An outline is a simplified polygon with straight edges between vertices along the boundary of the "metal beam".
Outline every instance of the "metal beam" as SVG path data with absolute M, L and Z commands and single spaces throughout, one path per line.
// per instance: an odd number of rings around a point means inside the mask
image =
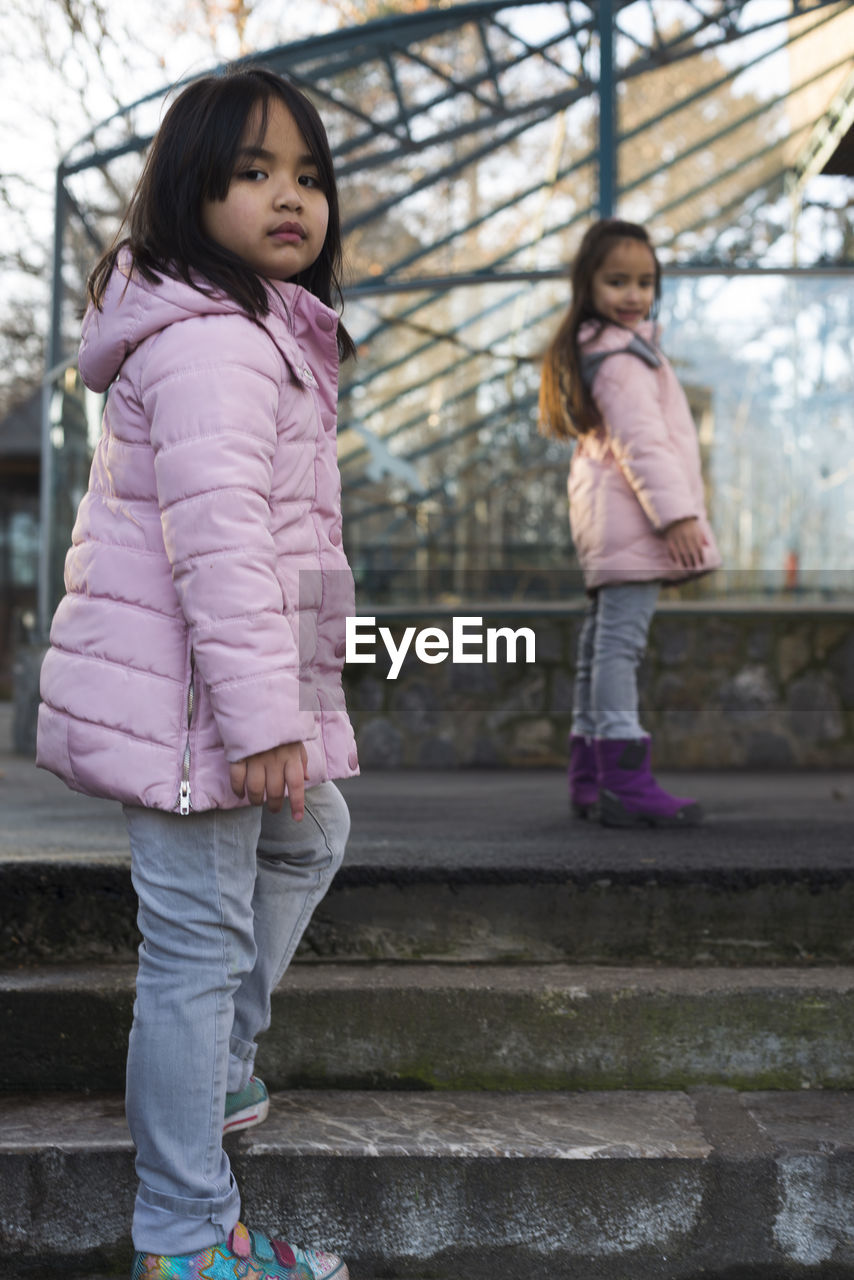
M 599 103 L 599 136 L 598 159 L 599 191 L 598 198 L 600 218 L 608 218 L 614 215 L 617 193 L 617 119 L 616 74 L 614 50 L 614 21 L 612 0 L 598 0 L 599 63 L 598 95 Z

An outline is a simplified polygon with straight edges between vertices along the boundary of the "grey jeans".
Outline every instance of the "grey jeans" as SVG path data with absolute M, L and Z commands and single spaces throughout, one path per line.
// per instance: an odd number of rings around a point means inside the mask
M 660 590 L 660 584 L 654 581 L 603 586 L 591 597 L 579 637 L 574 687 L 572 733 L 589 737 L 608 739 L 636 739 L 645 735 L 638 717 L 637 669 L 646 647 L 649 628 Z
M 334 783 L 328 782 L 306 790 L 304 820 L 294 822 L 287 800 L 278 815 L 258 807 L 180 814 L 125 806 L 142 940 L 127 1068 L 127 1117 L 137 1152 L 138 1189 L 133 1220 L 134 1247 L 143 1252 L 169 1255 L 196 1252 L 225 1239 L 239 1218 L 240 1198 L 221 1139 L 226 1093 L 242 1089 L 253 1070 L 257 1036 L 269 1026 L 271 993 L 282 976 L 313 913 L 343 860 L 350 824 L 346 803 Z

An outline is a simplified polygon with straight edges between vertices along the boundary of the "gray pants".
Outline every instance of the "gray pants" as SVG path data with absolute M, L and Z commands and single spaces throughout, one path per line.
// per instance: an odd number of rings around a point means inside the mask
M 638 717 L 637 670 L 646 647 L 649 628 L 660 590 L 659 581 L 610 585 L 599 588 L 591 598 L 579 636 L 574 687 L 572 733 L 588 737 L 607 739 L 636 739 L 645 735 Z
M 287 799 L 278 815 L 256 806 L 181 815 L 145 808 L 125 807 L 142 942 L 127 1069 L 127 1117 L 137 1152 L 138 1187 L 132 1235 L 137 1251 L 170 1255 L 198 1252 L 226 1239 L 239 1217 L 240 1199 L 222 1143 L 226 1092 L 241 1090 L 253 1070 L 256 1036 L 270 1024 L 270 995 L 282 976 L 313 913 L 343 859 L 350 823 L 346 802 L 332 782 L 306 790 L 304 820 L 294 822 Z

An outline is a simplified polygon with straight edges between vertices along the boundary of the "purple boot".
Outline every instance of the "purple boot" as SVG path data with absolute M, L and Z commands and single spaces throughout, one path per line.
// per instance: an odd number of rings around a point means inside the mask
M 569 762 L 567 774 L 571 806 L 574 816 L 584 818 L 592 815 L 598 799 L 599 791 L 596 754 L 593 740 L 580 735 L 571 734 L 569 738 Z
M 651 741 L 649 736 L 635 740 L 616 740 L 598 739 L 595 744 L 599 771 L 600 786 L 598 815 L 602 826 L 626 827 L 643 825 L 656 826 L 694 826 L 702 820 L 702 809 L 694 800 L 672 796 L 659 786 L 651 772 Z

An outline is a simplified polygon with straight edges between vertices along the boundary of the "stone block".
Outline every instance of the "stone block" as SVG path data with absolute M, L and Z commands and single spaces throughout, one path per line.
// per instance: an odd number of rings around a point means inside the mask
M 431 769 L 454 769 L 459 762 L 459 755 L 456 745 L 452 739 L 440 736 L 431 736 L 421 743 L 418 750 L 418 762 L 421 767 Z
M 347 703 L 351 712 L 364 712 L 375 714 L 383 708 L 387 687 L 387 682 L 372 676 L 362 675 L 356 678 L 351 674 L 346 682 Z
M 775 632 L 771 626 L 765 624 L 756 626 L 751 626 L 747 635 L 745 650 L 746 658 L 752 663 L 768 663 L 772 652 Z
M 778 696 L 767 668 L 760 665 L 752 665 L 743 668 L 731 678 L 724 681 L 719 688 L 716 701 L 723 715 L 733 723 L 748 725 L 766 718 L 778 704 Z
M 567 651 L 567 631 L 566 627 L 555 622 L 536 623 L 534 627 L 536 638 L 536 655 L 538 664 L 559 664 L 565 662 L 568 656 Z M 527 625 L 523 618 L 521 625 Z
M 802 671 L 808 666 L 811 658 L 811 648 L 808 635 L 801 631 L 784 635 L 779 640 L 777 650 L 777 665 L 780 678 L 785 685 L 796 675 Z
M 783 734 L 769 731 L 758 731 L 748 735 L 745 745 L 744 762 L 748 767 L 766 769 L 790 768 L 796 764 L 796 757 L 791 743 Z
M 810 673 L 792 683 L 789 687 L 787 697 L 787 709 L 789 721 L 794 733 L 810 742 L 833 741 L 840 739 L 844 733 L 844 722 L 839 699 L 828 676 L 824 673 Z
M 713 663 L 725 668 L 738 662 L 738 657 L 742 632 L 734 623 L 713 617 L 697 628 L 695 655 L 699 665 Z
M 551 715 L 558 717 L 567 717 L 571 715 L 573 702 L 574 682 L 570 675 L 563 668 L 557 668 L 552 675 L 549 709 Z
M 390 710 L 394 722 L 400 729 L 405 737 L 420 736 L 435 729 L 438 722 L 440 711 L 440 700 L 435 689 L 424 680 L 418 680 L 403 685 L 396 683 L 390 694 Z
M 516 719 L 542 714 L 545 710 L 546 679 L 544 671 L 527 669 L 527 673 L 508 693 L 487 712 L 485 722 L 488 729 L 496 729 Z
M 361 766 L 381 769 L 398 768 L 404 763 L 404 737 L 390 720 L 383 718 L 377 718 L 367 722 L 357 734 L 357 743 Z
M 821 661 L 826 660 L 829 655 L 851 635 L 851 624 L 847 621 L 826 621 L 817 623 L 814 629 L 814 649 L 816 658 Z
M 510 737 L 511 749 L 515 758 L 521 758 L 531 762 L 535 761 L 544 764 L 564 760 L 566 754 L 562 747 L 558 753 L 555 743 L 555 727 L 552 719 L 536 719 L 514 724 Z
M 848 628 L 844 639 L 830 655 L 827 661 L 826 670 L 834 676 L 843 705 L 847 708 L 854 708 L 854 631 Z
M 683 620 L 672 617 L 653 619 L 650 635 L 650 647 L 660 663 L 666 666 L 681 665 L 687 661 L 693 646 L 693 628 Z

